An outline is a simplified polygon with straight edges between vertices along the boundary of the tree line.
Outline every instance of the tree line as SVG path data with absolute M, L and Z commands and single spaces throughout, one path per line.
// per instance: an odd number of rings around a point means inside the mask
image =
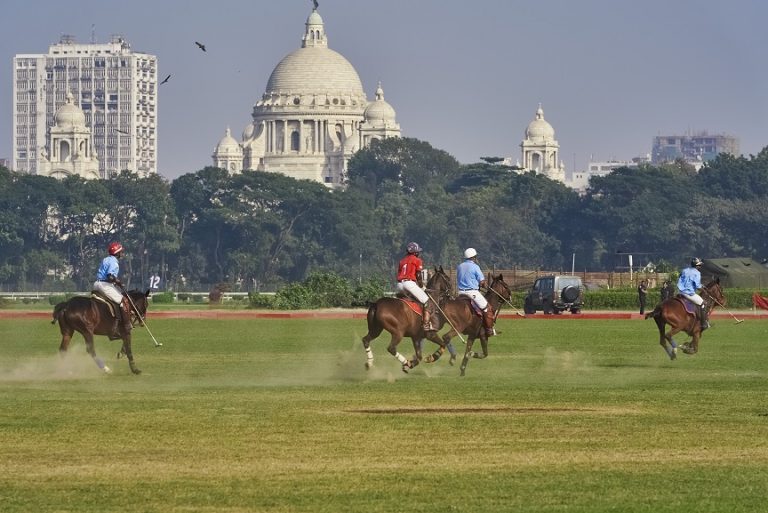
M 697 172 L 682 162 L 636 169 L 621 168 L 604 177 L 594 177 L 583 196 L 556 181 L 489 161 L 463 165 L 449 154 L 415 138 L 378 141 L 355 154 L 348 166 L 346 189 L 330 190 L 320 183 L 296 180 L 279 174 L 249 171 L 234 175 L 210 166 L 169 181 L 158 175 L 141 178 L 125 171 L 111 180 L 87 181 L 75 176 L 63 180 L 16 173 L 0 167 L 0 286 L 6 290 L 87 290 L 109 242 L 118 239 L 128 250 L 122 265 L 129 281 L 144 285 L 151 275 L 161 276 L 170 288 L 190 290 L 220 282 L 247 291 L 269 291 L 302 280 L 314 272 L 334 272 L 354 282 L 373 279 L 390 279 L 408 241 L 419 241 L 427 264 L 454 267 L 466 246 L 477 248 L 483 268 L 568 269 L 575 263 L 576 270 L 609 271 L 617 266 L 617 254 L 641 253 L 669 270 L 683 266 L 690 257 L 744 256 L 759 259 L 768 255 L 768 148 L 750 157 L 721 155 Z

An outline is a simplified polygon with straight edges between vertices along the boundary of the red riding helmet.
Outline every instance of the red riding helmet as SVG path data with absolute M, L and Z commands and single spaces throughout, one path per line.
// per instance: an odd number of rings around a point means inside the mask
M 116 255 L 124 250 L 123 246 L 118 242 L 112 242 L 108 247 L 108 251 L 109 255 Z

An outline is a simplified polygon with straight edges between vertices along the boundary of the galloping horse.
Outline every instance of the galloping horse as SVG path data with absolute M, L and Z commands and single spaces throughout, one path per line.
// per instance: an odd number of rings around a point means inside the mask
M 698 352 L 698 345 L 702 332 L 700 320 L 698 315 L 687 311 L 684 303 L 685 299 L 679 296 L 665 300 L 661 303 L 651 312 L 645 315 L 645 319 L 653 317 L 657 325 L 660 336 L 660 344 L 671 360 L 676 359 L 678 344 L 673 340 L 673 336 L 682 331 L 686 333 L 691 337 L 691 341 L 683 344 L 682 349 L 686 354 L 694 354 Z M 702 288 L 701 293 L 706 308 L 711 313 L 716 306 L 725 306 L 726 302 L 720 283 L 719 277 Z M 667 324 L 672 328 L 665 334 L 665 328 Z
M 477 313 L 468 297 L 461 297 L 448 301 L 443 306 L 443 312 L 452 328 L 442 338 L 444 345 L 450 344 L 451 339 L 459 333 L 467 335 L 467 342 L 464 357 L 460 369 L 463 377 L 470 357 L 483 358 L 488 357 L 488 338 L 483 328 L 482 317 Z M 500 273 L 497 277 L 491 277 L 489 286 L 484 295 L 497 318 L 499 313 L 502 302 L 510 303 L 511 291 L 508 285 L 503 281 L 503 277 Z M 483 354 L 473 353 L 472 348 L 475 338 L 480 338 Z M 435 353 L 427 358 L 427 361 L 435 361 L 439 355 Z
M 59 350 L 62 354 L 66 352 L 75 331 L 81 333 L 86 343 L 86 349 L 100 369 L 108 373 L 110 369 L 101 358 L 97 357 L 94 347 L 94 335 L 104 335 L 114 339 L 113 330 L 115 320 L 107 305 L 103 301 L 83 296 L 77 296 L 56 305 L 53 312 L 52 325 L 58 321 L 62 338 Z M 127 292 L 137 310 L 132 312 L 132 325 L 144 318 L 146 314 L 150 291 L 143 292 L 132 290 Z M 131 331 L 125 332 L 121 329 L 122 348 L 118 355 L 125 354 L 132 372 L 137 375 L 141 372 L 134 362 L 131 346 Z M 120 307 L 113 305 L 115 309 Z
M 366 368 L 371 368 L 373 364 L 373 354 L 370 347 L 370 342 L 381 334 L 385 329 L 392 336 L 387 351 L 401 362 L 403 373 L 419 364 L 421 357 L 421 340 L 426 338 L 440 346 L 441 352 L 445 350 L 445 344 L 436 331 L 428 332 L 423 331 L 422 315 L 414 310 L 405 300 L 398 298 L 384 297 L 369 306 L 367 317 L 368 332 L 362 339 L 367 358 L 366 363 Z M 444 295 L 449 293 L 451 286 L 449 278 L 441 268 L 437 269 L 427 282 L 426 289 L 427 294 L 434 300 L 439 301 Z M 397 346 L 404 337 L 411 337 L 416 354 L 413 360 L 409 360 L 397 351 Z

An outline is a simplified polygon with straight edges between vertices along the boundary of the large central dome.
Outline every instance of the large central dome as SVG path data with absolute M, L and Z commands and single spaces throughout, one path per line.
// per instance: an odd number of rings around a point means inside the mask
M 361 81 L 354 67 L 341 54 L 329 49 L 322 19 L 317 11 L 313 10 L 305 24 L 306 29 L 302 39 L 302 47 L 286 56 L 273 70 L 266 87 L 265 96 L 276 94 L 294 94 L 298 93 L 360 96 L 365 97 Z
M 320 46 L 309 46 L 300 48 L 286 56 L 274 69 L 267 84 L 266 93 L 323 93 L 364 95 L 364 90 L 360 79 L 354 67 L 340 54 L 326 47 Z

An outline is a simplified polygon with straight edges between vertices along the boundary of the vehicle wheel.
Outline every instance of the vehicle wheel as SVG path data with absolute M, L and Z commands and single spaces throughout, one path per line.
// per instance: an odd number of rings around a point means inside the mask
M 523 309 L 525 314 L 535 314 L 536 311 L 534 307 L 531 305 L 529 300 L 526 300 Z
M 573 303 L 578 299 L 579 295 L 579 288 L 574 286 L 570 285 L 566 287 L 561 291 L 561 297 L 564 303 Z

